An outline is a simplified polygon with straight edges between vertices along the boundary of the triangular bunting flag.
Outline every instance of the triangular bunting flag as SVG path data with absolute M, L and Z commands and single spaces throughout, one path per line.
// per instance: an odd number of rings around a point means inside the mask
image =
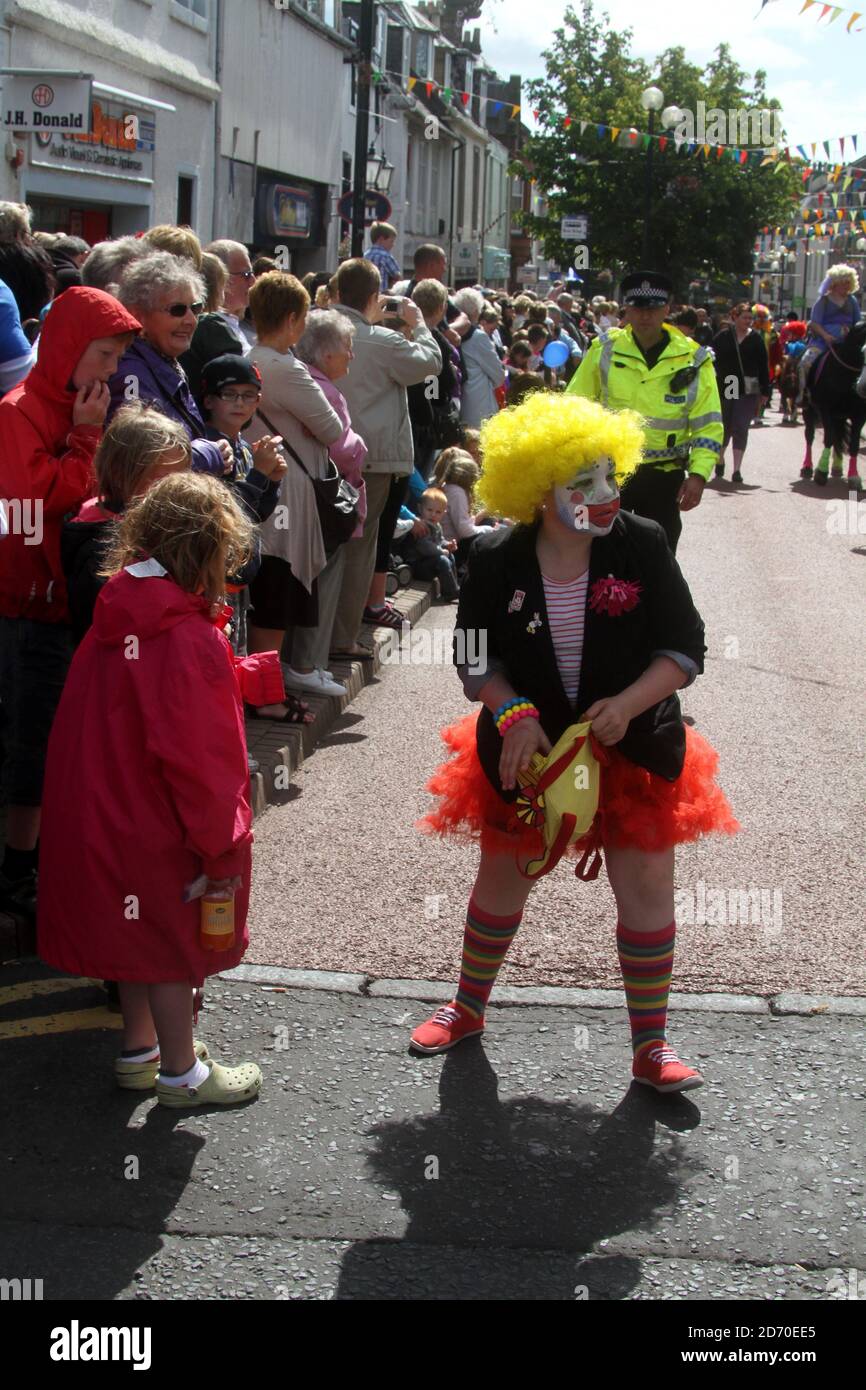
M 471 93 L 464 90 L 461 94 L 461 100 L 464 107 L 468 107 L 471 97 Z
M 603 124 L 597 124 L 596 129 L 597 137 L 599 140 L 602 139 L 605 132 L 608 128 Z
M 434 85 L 430 80 L 425 83 L 425 90 L 427 98 L 430 99 L 432 95 Z
M 449 86 L 441 90 L 441 95 L 443 99 L 446 103 L 452 101 L 452 90 Z
M 827 141 L 822 142 L 826 154 L 828 159 L 830 158 L 830 145 L 829 140 L 825 140 Z
M 845 137 L 839 137 L 840 148 L 840 152 L 844 158 L 845 148 Z
M 641 136 L 641 142 L 643 150 L 646 150 L 649 146 L 651 142 L 651 137 L 648 133 Z
M 798 145 L 797 149 L 801 154 L 804 161 L 807 161 L 808 157 L 804 148 L 803 145 Z
M 502 110 L 503 104 L 501 101 L 495 101 L 493 107 L 493 114 L 496 115 Z
M 566 130 L 572 125 L 572 119 L 569 115 L 564 118 L 563 125 Z
M 515 118 L 520 114 L 521 108 L 519 104 L 517 104 L 512 106 L 511 119 Z
M 841 7 L 834 7 L 830 20 L 831 24 L 836 20 L 843 11 Z
M 410 76 L 408 83 L 408 91 L 411 93 L 415 86 L 418 79 L 414 76 Z
M 618 136 L 622 128 L 616 127 L 611 127 L 610 131 L 612 143 L 615 143 Z
M 533 108 L 532 114 L 534 119 L 537 121 L 539 120 L 539 110 Z
M 661 136 L 658 140 L 658 144 L 660 152 L 664 152 L 668 142 L 668 136 Z
M 580 124 L 580 135 L 583 136 L 590 122 L 581 119 Z
M 854 23 L 861 17 L 861 12 L 853 12 L 847 26 L 847 32 L 851 33 L 853 28 Z
M 816 0 L 806 0 L 800 13 L 801 15 L 814 3 L 816 3 Z

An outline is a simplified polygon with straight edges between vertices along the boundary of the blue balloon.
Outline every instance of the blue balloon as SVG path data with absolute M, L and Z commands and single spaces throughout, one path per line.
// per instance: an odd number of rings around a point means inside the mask
M 543 362 L 549 369 L 555 369 L 564 365 L 569 357 L 569 349 L 567 344 L 560 340 L 555 339 L 547 344 L 542 355 Z

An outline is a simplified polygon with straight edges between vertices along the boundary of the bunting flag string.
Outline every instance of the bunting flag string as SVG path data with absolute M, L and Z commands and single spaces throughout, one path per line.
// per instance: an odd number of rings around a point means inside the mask
M 537 123 L 549 129 L 571 130 L 573 139 L 584 138 L 590 129 L 598 142 L 608 137 L 614 145 L 621 136 L 627 137 L 627 148 L 646 151 L 653 141 L 662 153 L 672 144 L 677 155 L 722 161 L 726 156 L 741 167 L 751 164 L 762 168 L 772 165 L 774 173 L 795 161 L 803 163 L 802 176 L 804 184 L 812 174 L 825 174 L 835 184 L 844 176 L 843 190 L 850 188 L 852 180 L 857 188 L 866 176 L 855 167 L 833 162 L 831 143 L 838 140 L 840 157 L 844 160 L 848 141 L 855 158 L 858 153 L 858 132 L 787 147 L 754 146 L 747 148 L 688 140 L 670 131 L 662 135 L 566 115 L 549 115 L 536 108 L 531 113 Z M 436 93 L 447 105 L 456 99 L 466 111 L 473 100 L 492 108 L 493 116 L 507 110 L 509 120 L 516 120 L 522 113 L 522 105 L 491 97 L 480 97 L 471 92 L 414 76 L 404 79 L 400 73 L 374 69 L 372 75 L 374 85 L 390 79 L 411 95 L 421 83 L 428 100 Z M 823 149 L 827 159 L 817 160 L 818 147 Z M 855 18 L 861 17 L 861 12 L 853 12 Z M 828 11 L 838 8 L 827 4 Z M 807 0 L 809 6 L 819 0 Z
M 849 34 L 862 32 L 865 26 L 855 30 L 854 26 L 859 18 L 863 18 L 863 12 L 829 3 L 825 3 L 821 0 L 804 0 L 798 16 L 799 17 L 811 10 L 819 10 L 816 20 L 820 23 L 829 17 L 828 27 L 834 23 L 841 15 L 846 14 L 850 16 L 846 25 L 846 30 Z M 761 9 L 755 17 L 757 19 L 763 12 L 770 0 L 762 0 Z
M 493 108 L 492 114 L 496 115 L 505 109 L 510 109 L 508 119 L 512 120 L 520 116 L 522 106 L 492 97 L 478 97 L 472 92 L 449 86 L 444 86 L 432 80 L 410 76 L 403 88 L 403 74 L 374 68 L 372 72 L 372 85 L 378 85 L 387 80 L 391 80 L 408 94 L 412 94 L 419 83 L 423 85 L 426 97 L 429 101 L 435 92 L 447 105 L 454 99 L 459 99 L 464 109 L 468 108 L 472 99 Z M 539 115 L 538 111 L 532 111 L 537 121 Z M 571 118 L 566 118 L 569 125 Z

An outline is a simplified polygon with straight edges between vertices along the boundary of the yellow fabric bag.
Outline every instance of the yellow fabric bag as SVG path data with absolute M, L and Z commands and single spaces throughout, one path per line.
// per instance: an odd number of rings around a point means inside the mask
M 593 832 L 584 854 L 575 871 L 577 876 L 586 879 L 596 879 L 601 863 L 598 832 L 598 814 L 601 766 L 608 761 L 604 749 L 591 734 L 591 722 L 585 721 L 568 727 L 546 758 L 536 752 L 526 772 L 518 772 L 517 780 L 522 789 L 516 801 L 516 813 L 523 823 L 543 831 L 544 853 L 540 858 L 531 860 L 521 872 L 529 879 L 538 879 L 553 869 L 569 846 Z M 595 858 L 588 863 L 594 850 Z

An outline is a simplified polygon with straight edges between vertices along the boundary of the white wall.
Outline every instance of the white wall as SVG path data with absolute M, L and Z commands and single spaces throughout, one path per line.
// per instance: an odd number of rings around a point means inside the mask
M 208 98 L 217 94 L 212 72 L 215 41 L 212 26 L 204 31 L 172 16 L 177 9 L 172 0 L 28 0 L 13 0 L 5 6 L 5 23 L 10 29 L 5 65 L 15 67 L 71 68 L 93 73 L 95 80 L 176 106 L 176 113 L 157 112 L 151 222 L 175 221 L 178 172 L 197 175 L 196 231 L 206 239 L 210 238 L 213 197 L 214 141 L 214 104 Z M 91 188 L 103 196 L 98 201 L 111 201 L 111 188 L 124 186 L 111 180 L 87 182 L 76 175 L 56 173 L 48 179 L 40 170 L 39 179 L 52 185 L 43 195 L 93 201 Z M 0 179 L 0 197 L 24 198 L 38 174 L 25 165 L 16 179 L 4 157 Z

